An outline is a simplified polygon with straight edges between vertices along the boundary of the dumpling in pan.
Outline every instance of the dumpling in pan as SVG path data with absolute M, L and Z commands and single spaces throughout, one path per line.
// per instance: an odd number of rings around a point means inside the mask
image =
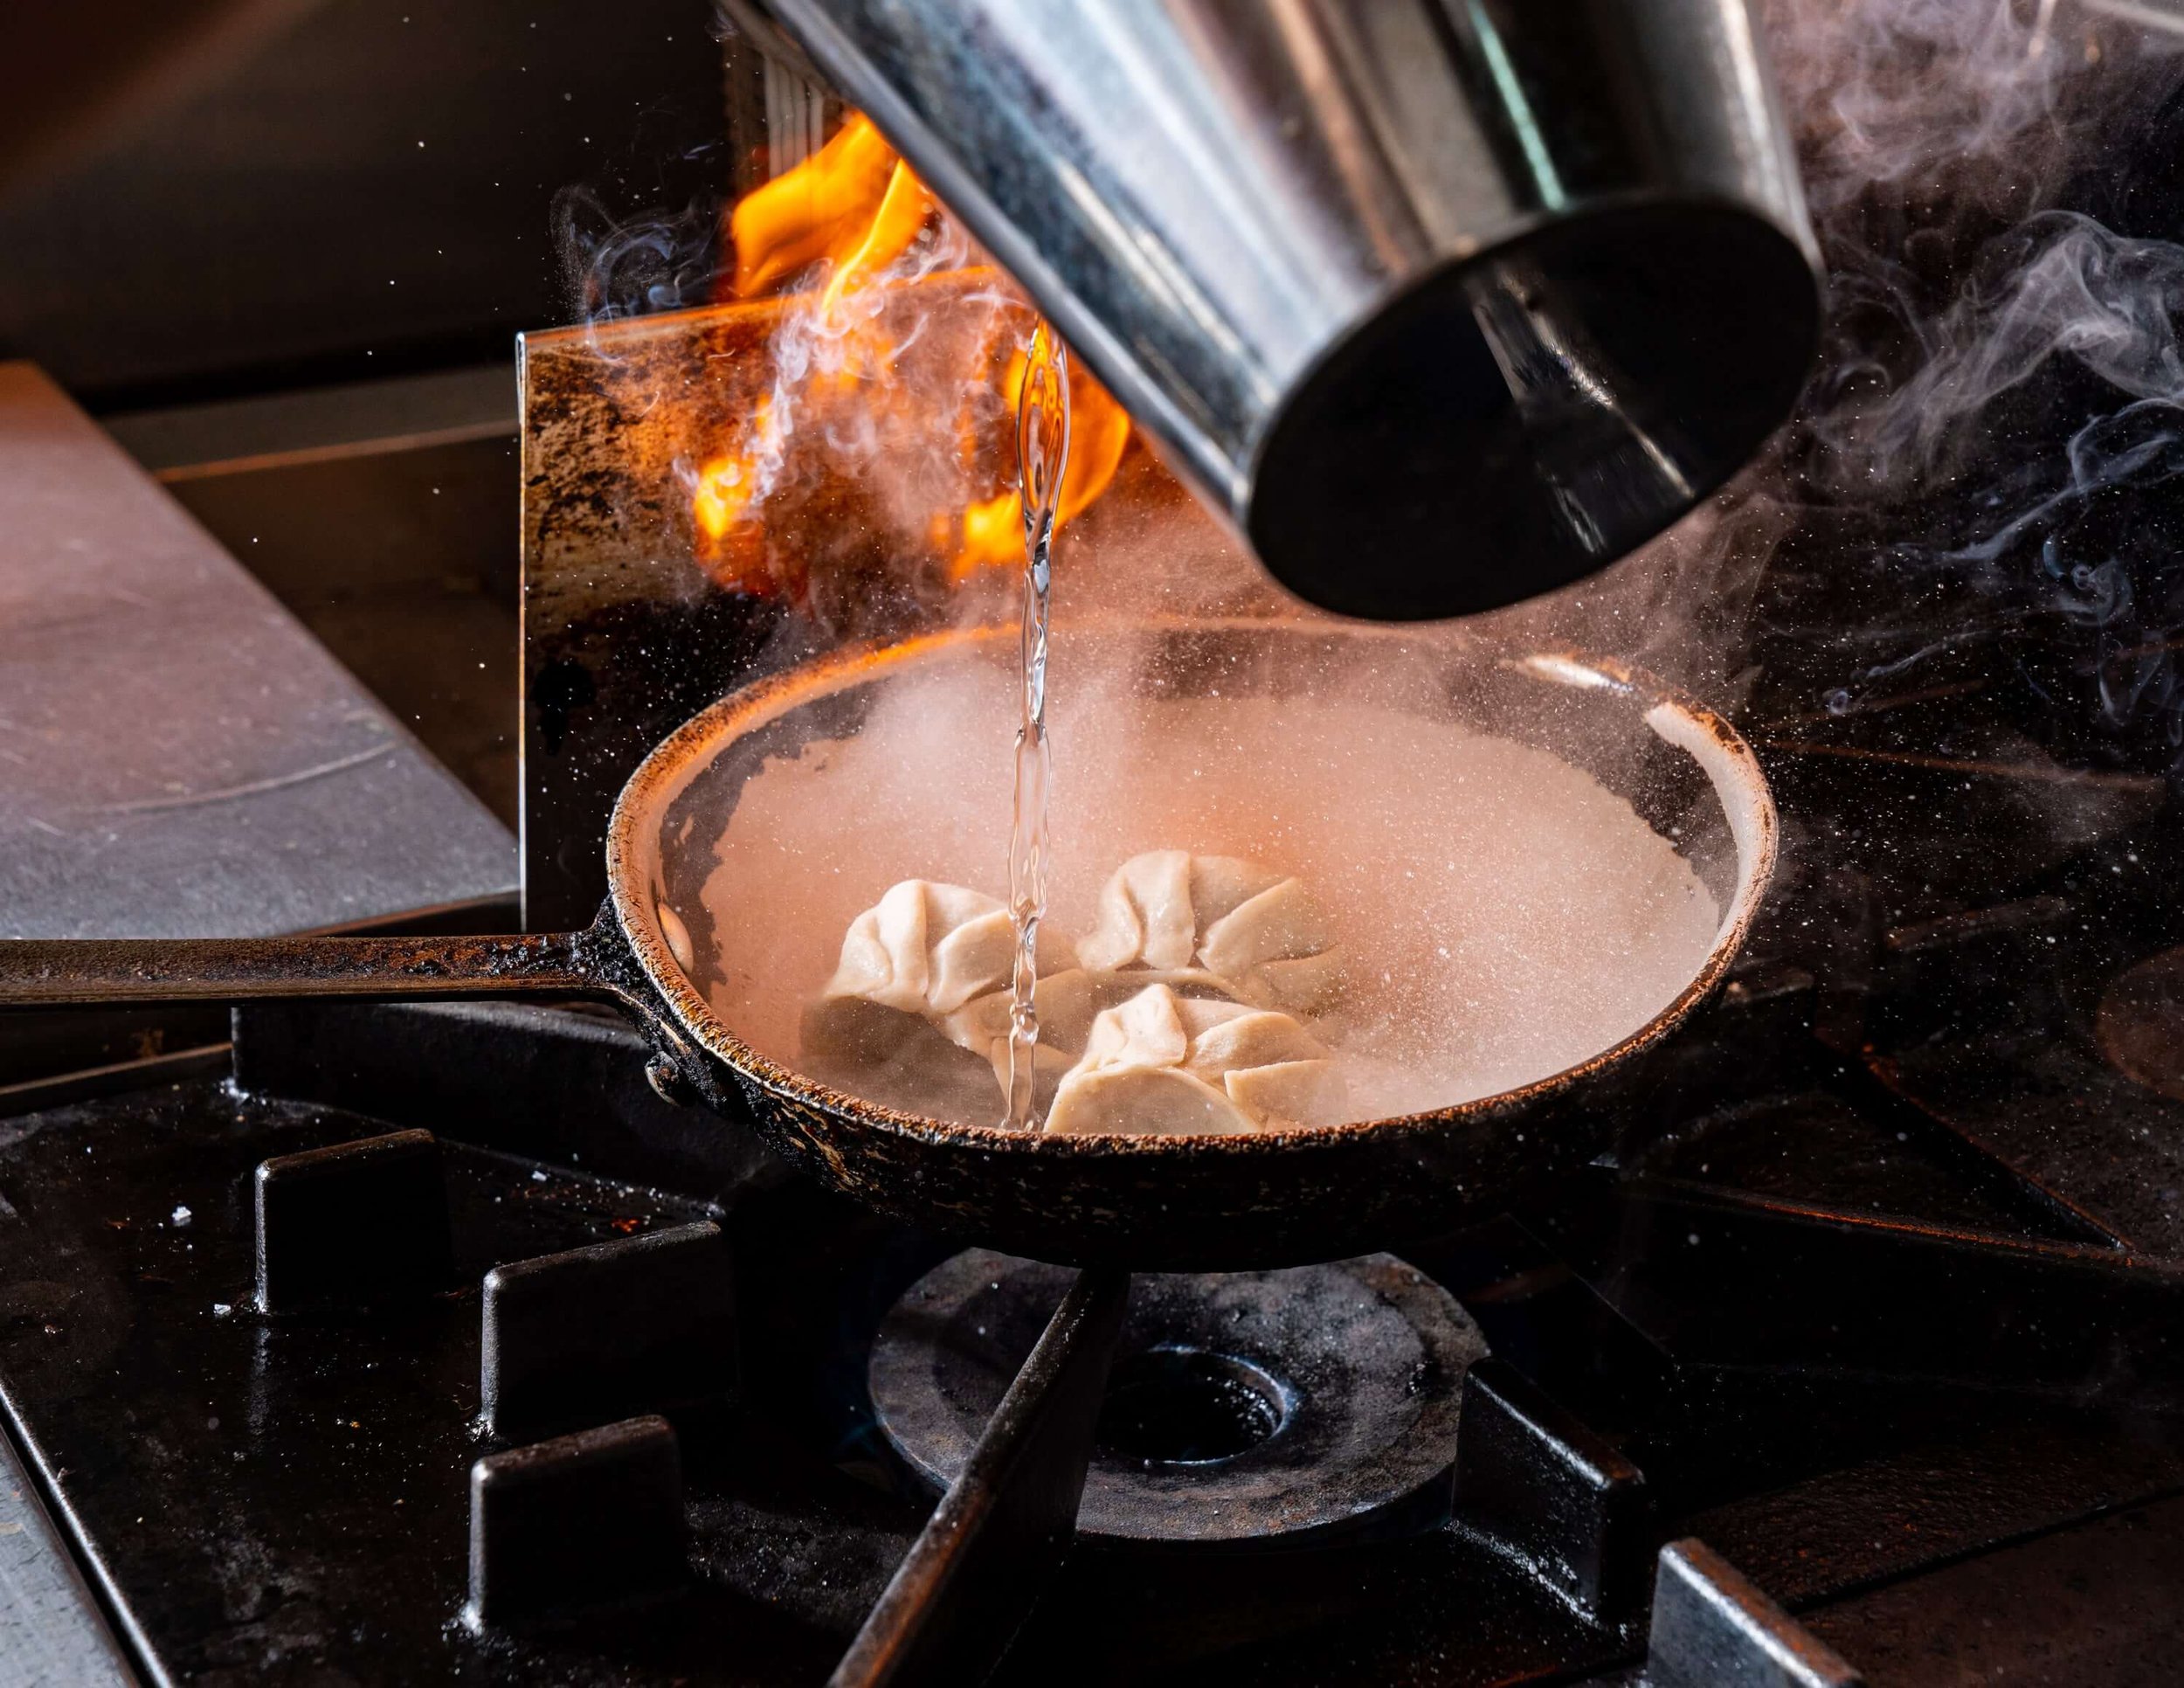
M 965 887 L 910 879 L 892 886 L 875 906 L 858 917 L 846 934 L 836 973 L 823 992 L 823 998 L 854 998 L 916 1013 L 946 1013 L 1007 979 L 1012 965 L 1013 928 L 1007 909 L 999 900 Z
M 1093 1020 L 1083 1056 L 1061 1079 L 1045 1121 L 1047 1131 L 1060 1133 L 1234 1134 L 1288 1126 L 1337 1124 L 1345 1119 L 1346 1088 L 1329 1052 L 1289 1014 L 1228 1001 L 1182 998 L 1168 985 L 1156 983 Z
M 1057 1083 L 1085 1052 L 1101 1018 L 1145 988 L 1130 973 L 1100 974 L 1075 967 L 1041 974 L 1033 994 L 1039 1024 L 1036 1097 L 1041 1110 L 1049 1104 Z M 1013 990 L 1004 986 L 936 1020 L 937 1027 L 958 1048 L 985 1055 L 1004 1096 L 1008 1089 Z M 1198 1006 L 1227 1007 L 1226 1003 Z
M 1033 1000 L 1039 1020 L 1039 1041 L 1035 1055 L 1035 1102 L 1043 1109 L 1059 1081 L 1082 1052 L 1098 1010 L 1114 993 L 1082 970 L 1072 968 L 1043 974 L 1036 983 Z M 1002 987 L 973 1000 L 936 1022 L 941 1031 L 959 1048 L 980 1055 L 989 1062 L 1002 1096 L 1006 1097 L 1010 1074 L 1010 1044 L 1013 991 L 1006 981 Z
M 1240 859 L 1172 850 L 1145 853 L 1129 860 L 1111 876 L 1100 896 L 1097 928 L 1076 945 L 1080 965 L 1096 972 L 1142 968 L 1178 982 L 1210 984 L 1252 1003 L 1294 1013 L 1314 1013 L 1328 1005 L 1339 987 L 1340 958 L 1324 913 L 1300 881 Z
M 845 936 L 836 972 L 804 1016 L 804 1043 L 806 1053 L 831 1062 L 860 1064 L 884 1059 L 922 1027 L 1008 984 L 1013 965 L 1013 925 L 1001 901 L 963 886 L 910 879 L 895 884 L 853 923 Z

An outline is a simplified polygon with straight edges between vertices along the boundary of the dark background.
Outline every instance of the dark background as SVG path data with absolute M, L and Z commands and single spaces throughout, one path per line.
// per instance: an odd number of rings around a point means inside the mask
M 576 311 L 557 247 L 556 197 L 571 189 L 588 197 L 582 221 L 707 212 L 726 189 L 722 53 L 708 0 L 327 0 L 218 80 L 0 204 L 0 356 L 31 357 L 94 411 L 128 409 L 507 358 L 515 332 L 567 322 Z

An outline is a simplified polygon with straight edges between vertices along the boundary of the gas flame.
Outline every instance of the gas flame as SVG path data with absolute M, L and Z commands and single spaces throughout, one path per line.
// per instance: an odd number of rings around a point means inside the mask
M 729 226 L 736 259 L 728 289 L 740 301 L 786 297 L 827 344 L 826 356 L 789 359 L 777 375 L 775 390 L 754 405 L 731 447 L 703 461 L 691 479 L 691 508 L 704 563 L 724 585 L 753 590 L 769 586 L 758 536 L 762 508 L 802 418 L 823 414 L 828 431 L 848 434 L 885 416 L 954 432 L 964 465 L 988 464 L 988 474 L 1013 479 L 1013 459 L 972 420 L 961 396 L 991 381 L 995 348 L 981 336 L 978 361 L 938 391 L 910 392 L 891 378 L 906 342 L 898 313 L 876 308 L 876 289 L 931 288 L 965 278 L 967 267 L 906 262 L 947 212 L 863 114 L 855 113 L 819 152 L 748 194 L 732 209 Z M 1112 482 L 1131 433 L 1126 413 L 1075 358 L 1071 361 L 1072 451 L 1062 485 L 1058 528 L 1088 508 Z M 930 541 L 951 582 L 1022 562 L 1021 495 L 1012 484 L 931 515 Z M 1006 415 L 1013 418 L 1026 363 L 1020 348 L 1009 357 L 1000 380 Z
M 1083 368 L 1081 359 L 1069 363 L 1070 448 L 1063 475 L 1056 518 L 1057 531 L 1098 498 L 1113 479 L 1130 437 L 1130 424 L 1125 412 Z M 984 568 L 1009 566 L 1023 560 L 1023 505 L 1020 489 L 1012 488 L 967 506 L 952 524 L 941 524 L 956 541 L 950 577 L 959 582 Z M 1015 414 L 1029 362 L 1024 349 L 1013 352 L 1003 384 L 1008 415 Z
M 767 295 L 821 260 L 838 269 L 869 244 L 879 225 L 879 211 L 903 177 L 920 197 L 923 192 L 869 121 L 856 114 L 819 153 L 747 194 L 731 211 L 729 228 L 736 259 L 732 286 L 736 296 L 747 299 Z M 914 239 L 926 207 L 920 205 L 917 221 L 903 231 L 894 257 Z

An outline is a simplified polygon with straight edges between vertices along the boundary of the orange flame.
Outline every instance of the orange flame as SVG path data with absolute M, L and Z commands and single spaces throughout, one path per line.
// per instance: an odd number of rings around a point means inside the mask
M 732 290 L 741 298 L 761 297 L 822 259 L 838 265 L 866 243 L 901 167 L 897 156 L 861 114 L 854 114 L 818 153 L 746 195 L 731 211 L 729 229 L 736 257 Z M 902 245 L 917 232 L 912 227 Z
M 855 113 L 820 151 L 745 196 L 729 214 L 736 259 L 731 289 L 742 300 L 815 289 L 820 321 L 840 326 L 844 349 L 830 373 L 811 372 L 801 379 L 834 401 L 874 405 L 902 405 L 906 396 L 886 383 L 896 351 L 876 313 L 845 309 L 866 289 L 883 282 L 943 211 L 864 115 Z M 691 511 L 714 571 L 729 585 L 759 585 L 764 571 L 735 561 L 755 551 L 758 503 L 769 466 L 780 463 L 790 429 L 773 395 L 755 405 L 734 447 L 702 463 L 693 482 Z M 1072 448 L 1063 481 L 1057 528 L 1090 507 L 1113 481 L 1130 434 L 1129 417 L 1075 359 L 1071 364 Z M 933 516 L 932 542 L 958 583 L 985 568 L 1013 566 L 1022 561 L 1021 495 L 1013 486 Z M 1011 358 L 1002 382 L 1007 414 L 1013 419 L 1026 363 L 1020 350 Z M 987 378 L 984 364 L 966 371 L 956 391 L 930 396 L 935 406 L 956 403 L 960 390 Z M 979 458 L 976 439 L 964 441 L 965 461 Z M 943 280 L 937 272 L 909 283 Z
M 771 395 L 761 397 L 750 421 L 754 450 L 713 458 L 700 469 L 693 497 L 694 515 L 706 538 L 718 542 L 743 520 L 747 508 L 757 488 L 756 457 L 778 450 L 780 432 Z
M 1130 418 L 1075 358 L 1069 363 L 1070 443 L 1054 523 L 1057 532 L 1101 495 L 1115 475 L 1130 436 Z M 960 581 L 984 568 L 1013 566 L 1024 559 L 1023 505 L 1020 489 L 1011 488 L 966 507 L 959 516 L 960 543 L 950 566 L 950 579 Z M 1029 362 L 1021 349 L 1013 353 L 1004 383 L 1007 414 L 1015 414 Z

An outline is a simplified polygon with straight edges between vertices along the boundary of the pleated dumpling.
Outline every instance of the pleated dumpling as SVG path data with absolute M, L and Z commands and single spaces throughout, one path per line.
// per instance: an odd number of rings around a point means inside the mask
M 822 993 L 822 998 L 855 998 L 915 1013 L 946 1014 L 1007 980 L 1013 965 L 1013 926 L 1006 907 L 999 900 L 965 887 L 920 880 L 900 881 L 853 923 L 845 937 L 836 972 Z
M 1247 1001 L 1293 1013 L 1314 1013 L 1328 1005 L 1339 987 L 1340 961 L 1325 915 L 1300 881 L 1240 859 L 1170 850 L 1144 853 L 1126 861 L 1110 878 L 1100 895 L 1097 928 L 1076 945 L 1080 965 L 1096 972 L 1141 969 L 1188 982 L 1193 973 Z
M 1013 966 L 1013 924 L 1005 905 L 997 899 L 963 886 L 919 880 L 900 882 L 852 924 L 844 939 L 836 972 L 803 1017 L 805 1053 L 836 1068 L 856 1068 L 890 1059 L 923 1029 L 940 1030 L 965 1048 L 972 1045 L 946 1031 L 944 1022 L 973 1001 L 1008 989 Z M 1066 946 L 1042 944 L 1042 965 L 1065 958 Z
M 1289 1126 L 1341 1123 L 1347 1100 L 1341 1074 L 1327 1051 L 1291 1015 L 1234 1002 L 1179 997 L 1169 985 L 1155 983 L 1092 1021 L 1083 1055 L 1061 1078 L 1046 1119 L 1046 1130 L 1058 1133 L 1236 1134 Z
M 1039 1042 L 1034 1055 L 1035 1097 L 1041 1107 L 1084 1047 L 1100 1003 L 1099 983 L 1082 970 L 1071 968 L 1042 974 L 1036 982 L 1033 1000 L 1038 1015 Z M 1013 990 L 1006 982 L 1001 988 L 978 997 L 937 1020 L 938 1028 L 955 1045 L 986 1059 L 1005 1097 L 1010 1076 Z

